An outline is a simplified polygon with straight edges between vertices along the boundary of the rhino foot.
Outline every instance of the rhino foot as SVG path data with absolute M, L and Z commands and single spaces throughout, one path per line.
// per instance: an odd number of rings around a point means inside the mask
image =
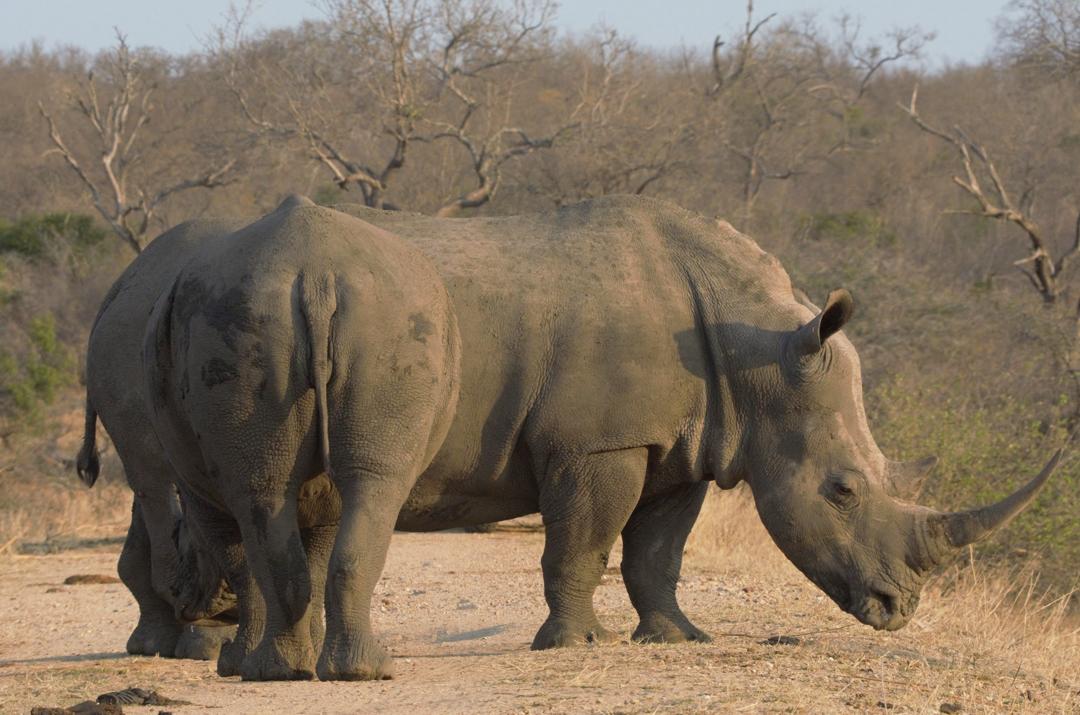
M 273 639 L 265 638 L 243 661 L 239 670 L 242 679 L 252 681 L 283 680 L 312 680 L 315 674 L 314 655 L 309 642 L 292 639 L 277 638 Z
M 185 626 L 178 639 L 174 653 L 174 658 L 198 660 L 212 660 L 217 658 L 224 644 L 236 636 L 236 626 L 227 624 L 214 625 L 202 624 L 192 624 Z
M 166 622 L 146 621 L 141 619 L 129 637 L 125 648 L 129 654 L 138 655 L 173 657 L 182 627 L 177 621 Z
M 598 621 L 587 624 L 562 618 L 549 617 L 538 631 L 531 646 L 531 650 L 540 650 L 589 644 L 600 644 L 616 642 L 620 640 L 619 636 L 600 625 Z
M 318 663 L 317 672 L 320 680 L 388 680 L 394 677 L 393 659 L 371 635 L 361 637 L 358 643 L 350 644 L 345 638 L 327 639 Z
M 218 656 L 217 667 L 217 672 L 220 677 L 230 677 L 240 675 L 240 667 L 249 652 L 237 639 L 225 641 L 222 645 Z
M 633 633 L 632 640 L 638 643 L 674 643 L 693 642 L 708 643 L 712 641 L 711 636 L 696 627 L 681 613 L 674 617 L 659 613 L 654 613 L 643 616 L 640 623 Z

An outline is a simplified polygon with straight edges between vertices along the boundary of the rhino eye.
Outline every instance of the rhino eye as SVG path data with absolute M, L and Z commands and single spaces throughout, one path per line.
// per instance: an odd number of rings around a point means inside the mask
M 827 499 L 839 507 L 844 508 L 851 508 L 858 502 L 858 491 L 856 482 L 853 476 L 844 474 L 832 477 L 827 480 L 824 491 Z

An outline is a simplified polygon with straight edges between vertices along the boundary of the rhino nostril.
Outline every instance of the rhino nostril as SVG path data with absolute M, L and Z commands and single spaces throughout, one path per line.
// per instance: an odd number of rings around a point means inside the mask
M 879 602 L 884 619 L 887 620 L 899 613 L 898 600 L 896 596 L 892 594 L 876 590 L 872 592 L 873 598 Z

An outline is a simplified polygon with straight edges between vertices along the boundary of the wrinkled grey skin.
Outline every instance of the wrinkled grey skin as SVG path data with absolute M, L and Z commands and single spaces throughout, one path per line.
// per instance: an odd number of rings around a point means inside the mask
M 83 446 L 77 460 L 78 475 L 91 487 L 97 478 L 99 465 L 94 443 L 98 416 L 111 437 L 124 466 L 126 477 L 135 494 L 131 521 L 118 566 L 119 575 L 139 604 L 139 621 L 127 643 L 128 653 L 207 659 L 215 658 L 223 640 L 233 634 L 229 623 L 213 619 L 233 605 L 223 588 L 219 569 L 206 552 L 201 555 L 186 531 L 171 469 L 150 426 L 141 379 L 141 346 L 150 310 L 164 288 L 168 286 L 194 247 L 209 239 L 226 235 L 243 223 L 238 221 L 202 220 L 184 223 L 159 236 L 128 267 L 108 292 L 91 331 L 87 354 L 87 415 Z M 177 610 L 185 610 L 176 595 L 181 587 L 199 592 L 199 608 L 187 607 L 188 617 L 178 618 Z M 183 541 L 184 564 L 176 541 Z
M 371 679 L 391 676 L 391 661 L 371 632 L 368 612 L 398 512 L 420 473 L 426 468 L 447 431 L 457 398 L 459 344 L 449 298 L 433 266 L 412 245 L 367 223 L 298 198 L 224 240 L 203 244 L 155 307 L 146 338 L 147 387 L 156 430 L 184 486 L 184 499 L 205 539 L 221 539 L 233 529 L 226 547 L 245 557 L 255 583 L 239 584 L 240 628 L 235 648 L 223 651 L 218 672 L 231 672 L 239 656 L 239 674 L 253 680 L 311 678 L 317 672 L 322 679 Z M 304 503 L 328 506 L 320 522 L 338 521 L 336 538 L 315 545 L 303 539 L 298 527 Z M 315 657 L 321 634 L 314 635 L 324 582 L 327 630 L 316 665 Z M 321 483 L 322 496 L 303 496 L 303 491 Z M 329 579 L 323 555 L 330 546 Z
M 854 307 L 847 291 L 834 291 L 820 311 L 797 299 L 780 264 L 725 223 L 710 221 L 656 200 L 616 197 L 577 204 L 549 214 L 491 219 L 441 220 L 350 206 L 337 207 L 409 241 L 434 263 L 450 295 L 461 335 L 460 396 L 447 435 L 413 487 L 408 469 L 384 484 L 395 496 L 412 486 L 396 521 L 401 530 L 429 530 L 491 522 L 540 511 L 547 529 L 542 569 L 550 614 L 532 642 L 535 649 L 608 639 L 593 610 L 592 597 L 616 537 L 623 535 L 623 579 L 640 620 L 633 637 L 641 641 L 708 640 L 680 610 L 675 596 L 683 549 L 710 480 L 726 489 L 747 480 L 766 528 L 787 556 L 846 611 L 876 628 L 896 629 L 911 619 L 926 575 L 954 551 L 1008 521 L 1033 498 L 1055 467 L 1057 455 L 1036 479 L 1000 504 L 970 512 L 942 514 L 908 503 L 934 460 L 904 465 L 886 460 L 872 439 L 863 410 L 858 355 L 840 331 Z M 243 541 L 259 550 L 265 593 L 278 594 L 266 620 L 263 644 L 297 639 L 298 606 L 308 582 L 300 552 L 290 547 L 290 493 L 320 469 L 314 381 L 304 361 L 302 330 L 263 331 L 285 308 L 297 325 L 301 310 L 259 298 L 259 262 L 215 274 L 215 262 L 206 260 L 192 285 L 159 311 L 148 337 L 146 359 L 159 432 L 201 413 L 198 439 L 162 440 L 174 462 L 212 439 L 257 453 L 227 470 L 221 455 L 192 467 L 214 489 L 237 494 L 236 518 L 260 521 L 243 510 L 249 500 L 267 500 L 249 482 L 278 459 L 272 502 L 258 505 L 267 530 Z M 372 345 L 332 342 L 327 369 L 380 416 L 396 397 L 377 376 L 359 377 L 338 360 L 385 344 L 377 334 Z M 331 565 L 328 583 L 377 580 L 386 541 L 348 529 L 338 536 L 338 549 L 372 547 L 379 553 Z M 309 671 L 306 651 L 278 647 L 272 669 L 259 657 L 245 677 L 292 677 Z M 270 381 L 293 411 L 253 410 L 266 378 L 265 357 L 291 355 L 293 370 Z M 380 677 L 387 672 L 385 655 L 370 657 L 364 641 L 357 660 L 317 670 L 322 678 Z M 328 452 L 340 488 L 336 459 L 369 460 L 380 445 L 355 441 Z M 308 266 L 302 249 L 274 270 L 287 283 Z M 296 221 L 291 239 L 314 250 L 327 238 Z M 333 266 L 336 278 L 367 275 L 367 265 L 345 256 Z M 357 632 L 331 617 L 327 645 Z M 352 431 L 355 414 L 330 415 L 328 428 Z M 386 521 L 393 499 L 371 505 L 371 517 Z M 294 200 L 278 212 L 316 213 L 328 223 L 325 209 L 299 208 Z M 197 310 L 179 309 L 181 294 L 193 296 Z M 162 374 L 173 376 L 167 390 L 160 390 Z
M 683 546 L 699 510 L 709 480 L 726 489 L 746 480 L 770 535 L 795 565 L 847 612 L 875 628 L 899 629 L 911 618 L 927 574 L 953 552 L 1005 523 L 1032 500 L 1057 464 L 1057 454 L 1037 478 L 1002 503 L 972 512 L 942 514 L 910 504 L 935 459 L 906 464 L 886 460 L 873 440 L 864 414 L 858 354 L 840 330 L 854 310 L 850 294 L 834 290 L 822 311 L 795 296 L 788 276 L 776 260 L 724 222 L 711 221 L 666 203 L 635 197 L 611 197 L 570 206 L 549 214 L 491 219 L 440 220 L 355 206 L 337 207 L 411 240 L 435 262 L 452 296 L 462 335 L 462 396 L 449 435 L 428 471 L 422 475 L 401 513 L 399 529 L 431 529 L 501 520 L 539 510 L 548 529 L 542 567 L 551 615 L 534 638 L 534 649 L 605 638 L 590 601 L 616 536 L 623 534 L 623 578 L 640 619 L 633 638 L 646 641 L 704 640 L 679 608 L 675 596 Z

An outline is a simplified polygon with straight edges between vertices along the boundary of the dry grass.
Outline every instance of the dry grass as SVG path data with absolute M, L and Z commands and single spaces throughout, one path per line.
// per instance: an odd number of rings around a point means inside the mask
M 124 482 L 119 462 L 104 432 L 99 430 L 98 446 L 103 448 L 103 476 L 93 489 L 87 489 L 77 478 L 72 461 L 81 443 L 83 426 L 82 393 L 72 389 L 52 408 L 50 417 L 34 430 L 0 445 L 0 555 L 16 551 L 20 543 L 49 542 L 59 545 L 65 542 L 122 535 L 126 532 L 130 517 L 132 494 Z
M 131 492 L 126 486 L 116 483 L 106 483 L 89 490 L 79 484 L 67 485 L 52 482 L 22 481 L 15 479 L 5 479 L 0 485 L 0 555 L 14 551 L 22 544 L 30 542 L 49 542 L 58 546 L 70 541 L 118 536 L 125 533 L 130 518 Z

